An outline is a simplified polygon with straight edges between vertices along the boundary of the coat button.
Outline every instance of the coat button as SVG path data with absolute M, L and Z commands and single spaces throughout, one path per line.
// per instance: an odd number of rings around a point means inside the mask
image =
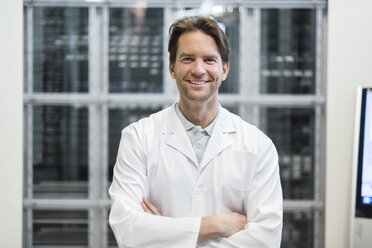
M 197 195 L 198 194 L 202 193 L 203 189 L 202 190 L 202 185 L 199 185 L 195 187 L 194 191 Z

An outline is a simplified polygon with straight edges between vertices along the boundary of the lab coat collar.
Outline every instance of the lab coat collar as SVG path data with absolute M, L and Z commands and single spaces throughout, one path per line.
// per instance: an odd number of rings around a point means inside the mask
M 226 109 L 220 107 L 220 112 L 212 134 L 210 138 L 206 148 L 200 164 L 200 170 L 204 167 L 212 160 L 230 146 L 231 146 L 232 142 L 233 135 L 237 132 L 233 122 L 231 115 Z
M 212 134 L 210 138 L 202 159 L 200 165 L 200 169 L 201 169 L 210 162 L 213 158 L 217 156 L 224 150 L 232 144 L 232 139 L 231 134 L 236 133 L 236 129 L 231 118 L 231 116 L 227 110 L 221 107 L 219 115 Z M 176 102 L 167 110 L 163 128 L 162 129 L 162 135 L 165 136 L 165 143 L 182 153 L 192 161 L 195 166 L 199 165 L 194 151 L 187 135 L 184 127 L 178 117 L 176 113 L 175 107 Z
M 162 135 L 165 136 L 165 143 L 170 146 L 182 153 L 192 161 L 194 165 L 198 166 L 197 158 L 195 153 L 192 147 L 183 125 L 176 114 L 175 103 L 170 107 L 168 108 L 166 114 L 164 124 L 162 128 Z

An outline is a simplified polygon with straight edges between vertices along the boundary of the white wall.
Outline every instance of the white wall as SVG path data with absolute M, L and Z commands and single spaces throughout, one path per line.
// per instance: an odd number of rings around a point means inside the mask
M 23 31 L 22 0 L 0 0 L 0 152 L 0 199 L 1 203 L 0 208 L 0 247 L 18 248 L 22 247 L 22 201 L 23 167 L 22 146 L 23 132 L 22 124 L 23 116 L 22 110 L 23 74 L 23 56 L 22 33 Z
M 354 116 L 356 86 L 361 85 L 372 86 L 372 0 L 328 0 L 328 61 L 327 96 L 326 165 L 326 179 L 325 240 L 326 248 L 340 248 L 348 246 L 350 221 L 349 223 L 350 209 L 352 160 L 353 146 Z

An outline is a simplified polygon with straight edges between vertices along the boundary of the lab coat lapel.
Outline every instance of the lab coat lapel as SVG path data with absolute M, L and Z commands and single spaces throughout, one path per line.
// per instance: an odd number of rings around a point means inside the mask
M 200 164 L 200 170 L 205 166 L 218 155 L 232 144 L 232 135 L 237 132 L 234 126 L 229 112 L 221 107 L 220 110 L 220 114 L 216 123 L 212 134 L 210 138 Z
M 168 110 L 165 117 L 164 125 L 162 129 L 162 135 L 164 138 L 164 142 L 178 151 L 182 153 L 193 162 L 196 167 L 198 164 L 197 160 L 196 155 L 191 145 L 191 143 L 187 135 L 184 127 L 178 117 L 175 111 L 175 104 L 173 104 Z

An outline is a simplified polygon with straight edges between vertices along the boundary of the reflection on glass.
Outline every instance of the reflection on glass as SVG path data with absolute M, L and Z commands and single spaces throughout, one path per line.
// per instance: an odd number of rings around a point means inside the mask
M 261 127 L 273 141 L 276 146 L 279 155 L 280 173 L 284 197 L 286 199 L 312 199 L 314 195 L 314 138 L 315 134 L 314 129 L 315 122 L 314 109 L 306 108 L 301 109 L 297 108 L 262 108 L 260 113 L 261 117 L 260 123 Z
M 163 15 L 163 9 L 159 8 L 110 8 L 109 38 L 109 92 L 149 92 L 151 93 L 163 91 Z
M 315 11 L 310 9 L 266 9 L 261 11 L 261 39 L 260 43 L 261 49 L 261 56 L 260 85 L 261 93 L 272 93 L 313 94 L 315 90 Z
M 88 112 L 87 108 L 80 107 L 54 106 L 35 106 L 33 110 L 33 170 L 34 196 L 44 198 L 67 197 L 87 197 L 87 192 L 88 136 Z
M 314 243 L 313 239 L 314 235 L 314 220 L 313 213 L 309 212 L 293 212 L 289 213 L 284 213 L 283 220 L 282 242 L 281 245 L 282 248 L 299 248 L 297 247 L 306 248 L 312 248 Z
M 153 113 L 157 112 L 163 108 L 161 107 L 148 107 L 146 108 L 136 107 L 134 108 L 113 108 L 109 110 L 109 135 L 108 139 L 109 147 L 109 181 L 111 184 L 113 173 L 113 168 L 115 164 L 119 144 L 121 136 L 121 130 L 128 125 L 138 120 L 148 116 Z
M 88 8 L 58 7 L 34 7 L 33 38 L 33 63 L 34 69 L 33 73 L 34 87 L 35 92 L 88 92 Z
M 52 245 L 61 246 L 72 246 L 81 245 L 88 246 L 88 230 L 87 211 L 68 211 L 46 210 L 33 210 L 33 245 L 41 245 L 47 247 L 54 246 Z

